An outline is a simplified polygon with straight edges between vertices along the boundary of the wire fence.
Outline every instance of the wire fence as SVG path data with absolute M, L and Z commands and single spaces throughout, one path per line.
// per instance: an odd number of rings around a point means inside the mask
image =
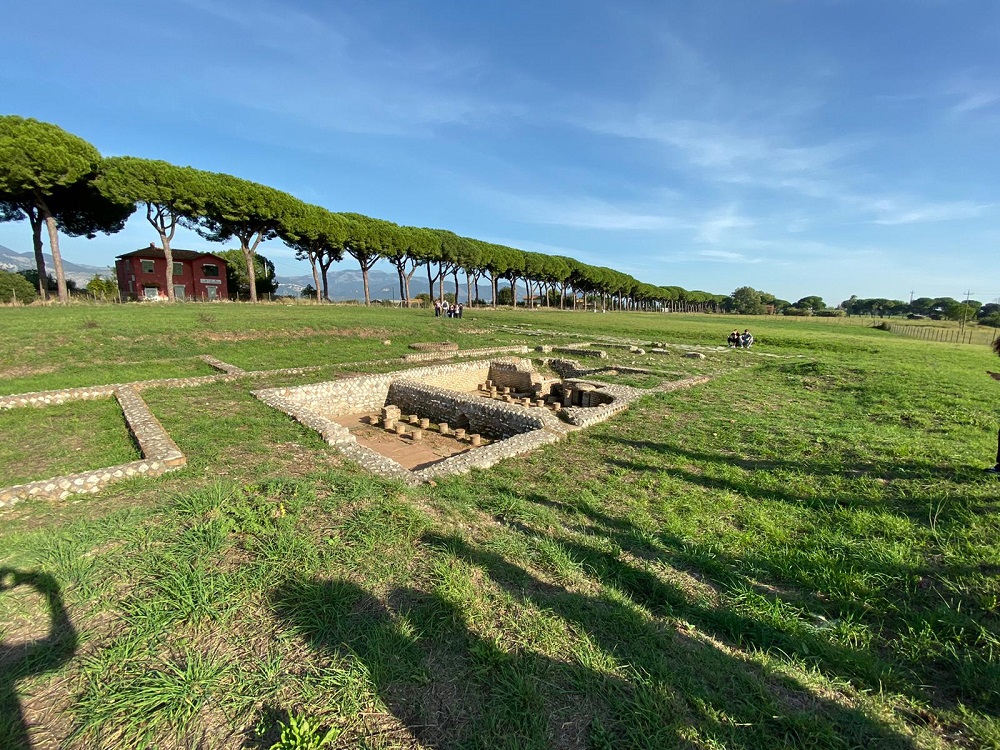
M 998 336 L 998 328 L 982 328 L 978 326 L 971 326 L 948 328 L 912 325 L 886 324 L 888 330 L 894 334 L 930 341 L 966 344 L 991 345 Z

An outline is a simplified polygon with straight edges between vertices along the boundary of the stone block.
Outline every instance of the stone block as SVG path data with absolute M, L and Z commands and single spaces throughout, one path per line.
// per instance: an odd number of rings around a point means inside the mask
M 439 425 L 439 430 L 440 434 L 445 435 L 450 434 L 450 428 L 447 422 L 440 422 Z
M 403 435 L 407 434 L 406 426 L 402 423 L 396 423 L 395 427 L 395 431 L 397 435 Z
M 429 427 L 430 422 L 428 418 L 421 418 L 419 421 L 419 427 L 422 429 L 428 429 Z
M 456 439 L 461 440 L 465 438 L 466 434 L 466 430 L 461 428 L 454 429 L 454 435 Z
M 468 435 L 471 446 L 476 447 L 481 446 L 482 442 L 481 434 L 476 433 Z
M 408 422 L 413 425 L 419 424 L 420 419 L 417 414 L 410 414 L 408 418 Z
M 419 429 L 413 429 L 410 434 L 412 440 L 417 441 L 422 440 L 423 436 L 423 430 Z

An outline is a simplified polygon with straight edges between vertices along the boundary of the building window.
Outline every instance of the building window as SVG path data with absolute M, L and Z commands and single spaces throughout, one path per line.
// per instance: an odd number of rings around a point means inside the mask
M 145 299 L 154 300 L 159 299 L 159 288 L 151 286 L 146 286 L 143 291 Z
M 183 263 L 174 261 L 173 264 L 173 273 L 174 277 L 183 275 Z
M 175 299 L 182 301 L 186 299 L 186 288 L 183 284 L 181 285 L 173 285 Z
M 219 270 L 218 265 L 214 264 L 204 264 L 202 267 L 204 276 L 209 277 L 219 277 Z
M 143 273 L 154 273 L 154 260 L 141 260 L 142 269 Z

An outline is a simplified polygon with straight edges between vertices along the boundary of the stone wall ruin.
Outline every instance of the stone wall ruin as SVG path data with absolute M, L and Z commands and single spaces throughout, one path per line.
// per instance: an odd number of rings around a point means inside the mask
M 378 375 L 360 376 L 306 386 L 257 390 L 253 395 L 321 434 L 326 441 L 372 472 L 394 476 L 412 484 L 440 476 L 491 466 L 498 462 L 563 438 L 568 432 L 607 419 L 646 392 L 638 389 L 584 381 L 561 381 L 538 374 L 529 359 L 507 358 L 430 366 Z M 419 441 L 422 429 L 407 424 L 401 415 L 411 415 L 425 428 L 429 422 L 444 423 L 466 440 L 483 436 L 494 441 L 442 460 L 417 471 L 410 471 L 396 462 L 359 443 L 349 428 L 337 422 L 338 417 L 368 413 L 372 424 L 381 422 L 383 429 Z

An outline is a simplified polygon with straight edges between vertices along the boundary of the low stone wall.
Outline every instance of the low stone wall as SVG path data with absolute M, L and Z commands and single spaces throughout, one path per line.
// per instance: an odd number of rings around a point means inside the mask
M 516 372 L 530 364 L 517 360 L 496 360 L 438 365 L 377 375 L 361 376 L 312 385 L 254 391 L 253 396 L 288 414 L 305 426 L 320 433 L 325 441 L 368 470 L 413 484 L 437 477 L 491 466 L 497 462 L 559 439 L 574 427 L 562 422 L 548 410 L 521 406 L 465 393 L 485 381 L 498 366 L 505 372 Z M 468 419 L 468 431 L 496 439 L 494 443 L 453 456 L 425 469 L 414 472 L 360 444 L 347 428 L 333 421 L 333 417 L 360 412 L 375 412 L 388 403 L 399 406 L 404 413 L 415 413 L 454 425 Z M 451 390 L 457 382 L 459 390 Z
M 647 393 L 643 390 L 626 386 L 594 383 L 599 389 L 601 396 L 611 401 L 596 407 L 564 407 L 560 413 L 573 425 L 582 428 L 604 421 L 627 408 L 631 403 Z M 568 380 L 568 384 L 582 381 Z
M 489 378 L 498 389 L 508 387 L 517 392 L 530 393 L 533 389 L 533 385 L 540 381 L 540 376 L 536 373 L 530 360 L 519 358 L 511 358 L 504 360 L 495 361 L 490 365 Z
M 514 436 L 504 440 L 451 457 L 415 473 L 421 480 L 430 480 L 438 477 L 466 473 L 476 468 L 483 469 L 488 468 L 503 460 L 509 459 L 562 439 L 566 432 L 566 429 L 558 431 L 547 428 L 543 428 Z
M 186 458 L 150 410 L 136 390 L 128 386 L 121 386 L 111 391 L 121 406 L 129 429 L 136 441 L 144 459 L 125 464 L 18 485 L 0 489 L 0 508 L 8 507 L 22 500 L 32 498 L 63 499 L 72 495 L 96 493 L 115 481 L 142 476 L 153 477 L 184 466 Z
M 387 402 L 400 407 L 403 413 L 415 413 L 434 422 L 445 422 L 452 426 L 462 426 L 470 433 L 479 433 L 491 439 L 505 440 L 516 435 L 545 427 L 544 410 L 530 409 L 477 396 L 471 396 L 406 379 L 394 381 L 389 388 Z
M 459 347 L 455 342 L 441 341 L 443 342 L 416 342 L 409 344 L 409 348 L 419 352 L 453 352 L 458 351 Z
M 491 356 L 505 354 L 526 354 L 530 349 L 524 345 L 516 345 L 514 346 L 473 349 L 445 352 L 431 352 L 403 355 L 402 362 L 409 362 L 430 361 L 472 356 L 476 357 Z
M 608 357 L 607 352 L 602 350 L 574 347 L 564 347 L 557 346 L 552 347 L 551 351 L 561 353 L 574 355 L 578 356 L 593 357 L 604 359 Z
M 220 369 L 228 369 L 225 374 L 179 378 L 166 378 L 105 385 L 34 392 L 0 396 L 0 410 L 27 407 L 42 407 L 76 401 L 109 398 L 120 388 L 132 388 L 138 391 L 154 388 L 182 388 L 195 387 L 220 382 L 226 382 L 245 377 L 253 378 L 273 375 L 292 374 L 300 374 L 320 370 L 323 366 L 311 366 L 258 371 L 247 371 L 215 359 Z
M 662 384 L 653 390 L 660 392 L 668 392 L 682 389 L 709 382 L 712 378 L 709 376 L 697 376 L 683 379 Z
M 214 368 L 228 374 L 242 374 L 246 371 L 236 366 L 224 362 L 210 355 L 201 355 L 200 359 Z
M 557 358 L 558 359 L 547 359 L 543 361 L 562 378 L 569 378 L 578 377 L 584 374 L 593 372 L 593 368 L 583 368 L 577 361 L 573 360 Z
M 645 350 L 637 346 L 629 344 L 622 344 L 602 342 L 599 344 L 591 344 L 591 346 L 595 346 L 599 345 L 605 349 L 621 350 L 636 354 L 645 354 Z
M 140 381 L 99 386 L 24 393 L 7 396 L 0 396 L 0 410 L 24 407 L 41 407 L 82 400 L 89 400 L 112 397 L 117 389 L 130 388 L 141 390 L 156 387 L 178 388 L 193 387 L 238 378 L 238 375 L 221 374 L 188 378 L 175 378 Z
M 23 407 L 37 407 L 60 404 L 75 401 L 103 399 L 113 397 L 116 385 L 75 388 L 0 396 L 0 410 L 5 410 Z
M 295 416 L 300 412 L 316 416 L 334 417 L 354 413 L 373 412 L 385 405 L 390 383 L 396 380 L 403 379 L 434 385 L 460 391 L 472 391 L 488 377 L 491 363 L 487 361 L 468 362 L 436 365 L 389 373 L 351 377 L 309 385 L 259 390 L 252 392 L 254 396 L 272 405 L 282 402 L 289 408 L 275 407 Z

